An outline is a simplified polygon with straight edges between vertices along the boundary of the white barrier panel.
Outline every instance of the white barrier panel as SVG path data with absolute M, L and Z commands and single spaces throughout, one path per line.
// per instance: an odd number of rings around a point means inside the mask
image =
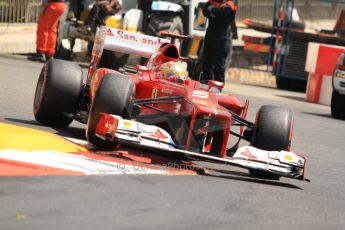
M 307 101 L 321 104 L 326 105 L 330 105 L 331 101 L 332 87 L 332 75 L 338 58 L 341 53 L 345 51 L 345 47 L 339 46 L 316 43 L 311 42 L 308 44 L 307 59 L 306 57 L 305 71 L 309 73 L 308 79 L 308 83 L 306 91 L 306 99 Z

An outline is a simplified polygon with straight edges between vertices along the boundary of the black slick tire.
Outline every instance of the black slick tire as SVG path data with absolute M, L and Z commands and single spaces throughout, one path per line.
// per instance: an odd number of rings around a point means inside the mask
M 260 108 L 257 114 L 253 139 L 251 145 L 259 149 L 271 151 L 278 151 L 282 150 L 289 151 L 291 144 L 291 140 L 293 125 L 293 117 L 291 113 L 286 109 L 281 107 L 275 106 L 265 105 Z M 255 170 L 249 170 L 250 174 L 256 177 L 264 178 L 269 179 L 279 179 L 280 177 L 276 175 L 264 172 Z
M 59 128 L 67 128 L 72 121 L 74 119 L 65 115 L 67 114 L 74 114 L 78 105 L 79 96 L 82 90 L 83 80 L 81 67 L 76 63 L 55 59 L 50 59 L 43 67 L 37 83 L 33 107 L 34 116 L 37 121 L 47 125 Z
M 345 120 L 345 95 L 340 94 L 338 91 L 334 90 L 333 90 L 332 94 L 331 105 L 331 113 L 332 117 L 339 119 Z
M 179 34 L 183 34 L 183 25 L 181 17 L 175 14 L 164 12 L 158 12 L 151 15 L 148 23 L 146 29 L 146 34 L 154 36 L 159 36 L 159 32 L 164 31 L 173 32 Z
M 131 96 L 133 92 L 134 83 L 132 79 L 128 77 L 118 74 L 106 74 L 102 79 L 96 92 L 89 114 L 87 125 L 86 135 L 89 142 L 98 146 L 103 147 L 109 147 L 110 143 L 108 143 L 95 135 L 96 128 L 100 117 L 100 112 L 121 116 L 124 118 L 128 118 L 130 114 L 130 104 Z

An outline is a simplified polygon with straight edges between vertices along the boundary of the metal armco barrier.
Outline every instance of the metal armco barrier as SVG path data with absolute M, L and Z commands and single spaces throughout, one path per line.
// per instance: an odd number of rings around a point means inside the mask
M 299 15 L 302 20 L 313 20 L 332 19 L 336 19 L 340 13 L 341 10 L 344 6 L 344 0 L 297 0 L 294 5 L 298 11 Z M 246 18 L 250 18 L 254 20 L 271 21 L 273 16 L 274 6 L 274 0 L 238 0 L 238 9 L 236 17 L 236 21 L 241 21 Z
M 36 23 L 38 19 L 40 6 L 44 0 L 0 0 L 0 23 Z M 343 5 L 337 4 L 340 0 L 336 1 L 337 3 L 330 4 L 331 0 L 307 0 L 303 1 L 296 1 L 295 6 L 303 20 L 328 19 L 334 19 L 338 16 Z M 240 21 L 246 18 L 250 18 L 256 20 L 268 21 L 272 20 L 273 14 L 274 0 L 238 0 L 239 7 L 236 20 Z M 134 0 L 125 0 L 128 1 L 136 1 Z M 69 0 L 72 1 L 79 1 L 77 0 Z
M 36 23 L 38 19 L 41 3 L 42 5 L 42 0 L 0 0 L 0 23 Z

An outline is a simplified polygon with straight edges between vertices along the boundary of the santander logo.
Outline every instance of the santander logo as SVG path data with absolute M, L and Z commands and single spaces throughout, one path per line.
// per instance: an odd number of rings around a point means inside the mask
M 113 32 L 112 32 L 110 28 L 109 27 L 107 31 L 106 32 L 107 37 L 108 36 L 113 36 L 111 37 L 115 36 Z
M 156 47 L 163 42 L 161 38 L 154 37 L 141 34 L 132 33 L 127 31 L 118 29 L 114 29 L 108 28 L 106 32 L 106 36 L 113 37 L 116 39 L 128 42 L 138 43 L 150 46 L 152 46 Z

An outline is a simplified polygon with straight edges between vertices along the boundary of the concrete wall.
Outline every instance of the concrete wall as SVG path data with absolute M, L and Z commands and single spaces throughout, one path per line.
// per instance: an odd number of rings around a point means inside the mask
M 7 54 L 32 53 L 36 51 L 36 30 L 37 24 L 33 23 L 29 24 L 0 24 L 0 53 Z

